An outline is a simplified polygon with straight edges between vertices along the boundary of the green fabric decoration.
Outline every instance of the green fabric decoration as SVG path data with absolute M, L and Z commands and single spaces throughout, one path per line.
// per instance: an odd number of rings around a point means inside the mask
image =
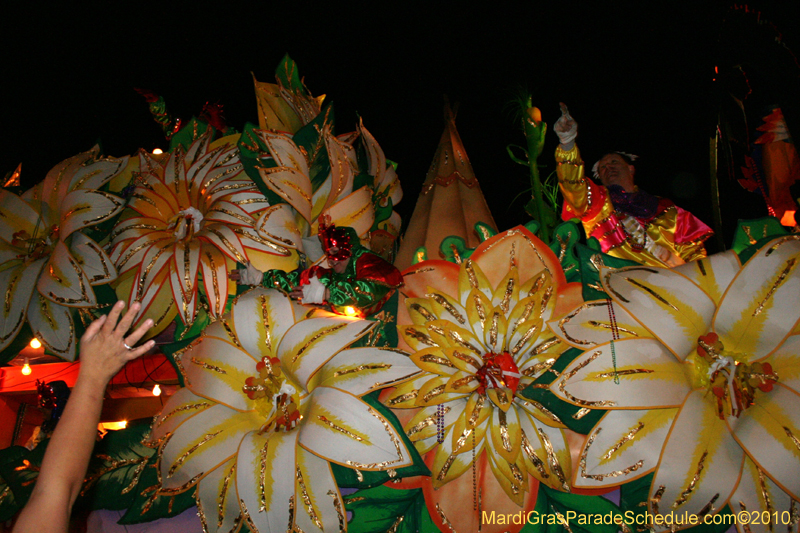
M 427 510 L 422 489 L 413 489 L 407 490 L 393 489 L 386 486 L 378 486 L 373 488 L 362 490 L 343 498 L 346 511 L 352 512 L 353 518 L 348 525 L 348 533 L 384 533 L 390 531 L 394 533 L 438 533 L 439 529 L 433 523 Z

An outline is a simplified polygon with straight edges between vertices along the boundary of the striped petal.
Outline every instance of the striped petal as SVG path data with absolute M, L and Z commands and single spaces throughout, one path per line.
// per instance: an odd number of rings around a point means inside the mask
M 475 290 L 480 291 L 490 303 L 493 297 L 493 287 L 490 283 L 486 275 L 478 264 L 471 259 L 468 259 L 462 263 L 458 273 L 458 287 L 460 303 L 464 306 L 474 305 L 479 306 L 476 300 L 472 297 L 472 303 L 470 299 L 471 292 Z
M 346 518 L 340 492 L 335 482 L 329 463 L 302 448 L 298 448 L 296 458 L 295 483 L 296 506 L 294 516 L 294 524 L 297 529 L 304 532 L 344 530 Z
M 210 243 L 232 260 L 243 264 L 247 262 L 247 257 L 241 242 L 239 238 L 230 227 L 219 224 L 212 224 L 203 228 L 198 235 L 199 238 Z
M 617 303 L 611 300 L 599 300 L 584 303 L 567 313 L 560 319 L 551 321 L 549 325 L 552 331 L 567 343 L 574 347 L 582 349 L 611 341 L 613 337 L 612 324 L 612 316 L 616 321 L 616 330 L 620 339 L 629 338 L 647 338 L 651 337 L 650 333 L 623 308 Z
M 537 479 L 552 488 L 568 492 L 571 475 L 571 461 L 569 447 L 564 434 L 561 430 L 542 423 L 534 417 L 521 412 L 519 417 L 521 430 L 521 455 L 527 471 Z
M 271 206 L 261 213 L 254 227 L 260 236 L 283 246 L 302 249 L 302 236 L 299 231 L 294 219 L 294 214 L 291 207 L 286 204 L 280 204 L 275 206 Z
M 308 390 L 312 391 L 315 387 L 325 386 L 340 389 L 355 395 L 360 396 L 384 387 L 393 386 L 419 375 L 419 369 L 405 352 L 392 348 L 366 347 L 344 350 L 335 355 L 311 380 Z
M 289 329 L 281 340 L 278 349 L 279 357 L 282 367 L 292 378 L 295 382 L 307 389 L 308 381 L 323 365 L 337 353 L 363 336 L 370 330 L 375 327 L 376 323 L 363 320 L 356 320 L 332 315 L 328 317 L 302 320 Z
M 712 316 L 715 310 L 714 301 L 687 278 L 670 270 L 647 267 L 629 267 L 617 270 L 601 269 L 600 275 L 604 288 L 614 301 L 630 313 L 673 353 L 681 361 L 695 349 L 699 335 L 705 335 L 710 329 Z
M 791 498 L 765 475 L 750 458 L 746 456 L 740 482 L 731 498 L 730 505 L 733 513 L 748 512 L 752 516 L 758 515 L 759 520 L 753 520 L 747 525 L 737 520 L 737 528 L 740 533 L 771 533 L 784 529 L 792 533 L 797 530 L 788 527 L 797 505 Z
M 0 271 L 0 288 L 4 289 L 2 312 L 0 314 L 0 349 L 4 349 L 13 341 L 23 324 L 25 317 L 25 313 L 35 289 L 36 281 L 46 262 L 44 258 L 33 262 L 28 265 L 21 263 L 15 266 L 9 263 L 3 265 L 4 269 Z M 36 293 L 36 300 L 41 297 Z
M 726 252 L 715 254 L 705 258 L 689 262 L 674 268 L 673 270 L 687 277 L 705 292 L 718 306 L 721 301 L 723 294 L 740 269 L 741 265 L 738 256 L 732 249 Z
M 298 431 L 261 434 L 254 431 L 246 435 L 242 441 L 237 457 L 237 492 L 239 496 L 243 513 L 255 527 L 254 531 L 265 533 L 282 533 L 291 528 L 293 507 L 297 510 L 302 503 L 295 500 L 295 487 L 297 442 Z
M 419 350 L 410 356 L 410 360 L 420 369 L 430 374 L 442 376 L 448 378 L 456 374 L 457 368 L 440 348 L 427 348 L 429 349 Z
M 37 288 L 40 293 L 57 304 L 70 307 L 88 307 L 93 306 L 97 303 L 96 298 L 89 279 L 82 269 L 80 264 L 70 253 L 63 241 L 59 241 L 56 245 L 47 264 L 37 282 Z
M 77 232 L 72 235 L 72 240 L 69 250 L 70 254 L 75 258 L 88 278 L 90 284 L 95 285 L 108 283 L 116 279 L 117 272 L 112 261 L 99 245 L 81 232 Z
M 473 448 L 475 457 L 481 457 L 486 445 L 486 434 L 489 423 L 488 418 L 472 427 L 466 429 L 463 419 L 456 423 L 448 430 L 444 441 L 436 448 L 433 463 L 430 467 L 432 484 L 434 488 L 440 488 L 464 474 L 472 465 L 473 459 Z
M 311 395 L 299 433 L 299 444 L 311 452 L 329 461 L 361 470 L 383 470 L 408 466 L 411 462 L 410 454 L 390 423 L 378 412 L 358 398 L 343 391 L 327 387 L 318 387 Z
M 444 439 L 444 433 L 462 416 L 467 404 L 467 399 L 457 399 L 443 405 L 441 409 L 437 406 L 431 406 L 420 409 L 404 426 L 405 433 L 421 454 L 427 453 L 436 443 L 436 437 L 440 436 Z M 443 433 L 439 436 L 439 421 L 441 412 L 444 412 L 442 429 Z M 433 438 L 433 443 L 424 443 L 420 441 Z M 488 409 L 483 416 L 484 420 L 488 414 Z
M 110 180 L 118 173 L 122 171 L 128 164 L 129 156 L 119 158 L 110 157 L 99 159 L 95 159 L 87 164 L 85 163 L 79 167 L 71 178 L 69 184 L 69 190 L 84 189 L 98 189 Z
M 747 409 L 739 419 L 729 419 L 728 423 L 735 438 L 759 467 L 796 500 L 800 500 L 800 409 L 800 395 L 778 383 L 772 391 L 759 395 L 754 404 Z
M 782 343 L 800 318 L 800 307 L 797 296 L 800 292 L 800 241 L 789 236 L 772 241 L 759 250 L 745 265 L 730 285 L 725 294 L 714 318 L 714 328 L 727 350 L 750 354 L 753 359 L 758 359 L 768 354 Z
M 207 475 L 199 482 L 196 496 L 198 512 L 204 531 L 211 533 L 228 533 L 235 530 L 242 519 L 242 514 L 240 508 L 236 491 L 236 471 L 237 467 L 236 460 L 232 458 Z
M 182 387 L 175 392 L 168 400 L 162 409 L 160 414 L 154 418 L 152 429 L 152 440 L 159 441 L 170 435 L 187 419 L 212 406 L 213 402 L 196 395 L 188 387 Z
M 246 353 L 234 344 L 215 337 L 205 337 L 189 350 L 185 351 L 181 358 L 187 385 L 198 394 L 240 411 L 255 409 L 255 404 L 243 391 L 246 379 L 257 374 L 256 368 L 257 360 Z
M 238 297 L 231 311 L 232 320 L 230 322 L 232 330 L 242 349 L 252 357 L 257 360 L 263 357 L 276 357 L 278 353 L 278 344 L 285 334 L 295 323 L 294 309 L 291 300 L 281 292 L 264 288 L 257 287 Z
M 369 187 L 364 186 L 338 201 L 330 207 L 327 211 L 331 218 L 333 223 L 338 226 L 348 226 L 353 228 L 359 236 L 366 235 L 370 230 L 374 222 L 375 215 L 372 203 L 372 192 Z
M 170 283 L 172 294 L 182 320 L 186 324 L 193 323 L 196 312 L 198 291 L 198 281 L 199 259 L 202 245 L 197 241 L 184 241 L 174 246 L 170 268 Z
M 681 405 L 690 391 L 682 365 L 657 341 L 650 339 L 629 339 L 615 342 L 613 354 L 610 344 L 598 346 L 576 358 L 551 385 L 550 390 L 564 400 L 582 407 L 597 408 L 625 408 L 640 409 L 654 407 L 675 407 Z
M 36 234 L 36 229 L 41 223 L 39 214 L 24 200 L 18 196 L 4 189 L 0 189 L 0 238 L 7 243 L 11 243 L 14 233 L 19 231 L 23 231 L 32 236 Z
M 505 410 L 494 408 L 492 411 L 489 428 L 489 432 L 494 452 L 510 463 L 515 463 L 519 455 L 521 442 L 521 433 L 519 417 L 518 413 L 516 409 L 509 409 Z
M 27 310 L 27 317 L 33 333 L 42 343 L 45 348 L 58 356 L 71 361 L 75 359 L 77 339 L 75 333 L 75 327 L 70 308 L 59 305 L 54 303 L 37 292 L 31 297 Z
M 118 197 L 102 191 L 79 189 L 69 193 L 63 198 L 59 200 L 59 207 L 61 211 L 60 238 L 65 239 L 74 232 L 85 227 L 97 224 L 109 219 L 121 211 L 124 206 L 124 201 Z
M 205 295 L 210 307 L 210 311 L 213 316 L 221 316 L 224 312 L 231 284 L 228 278 L 228 260 L 224 254 L 216 248 L 212 246 L 203 246 L 199 258 L 200 270 L 202 275 Z
M 703 515 L 723 507 L 736 487 L 742 468 L 744 453 L 728 431 L 724 421 L 720 420 L 705 395 L 706 390 L 696 390 L 691 393 L 681 407 L 665 444 L 650 491 L 650 507 L 654 514 L 659 512 L 663 514 L 673 511 L 677 514 L 688 514 Z
M 668 409 L 638 410 L 616 410 L 608 411 L 593 429 L 580 454 L 580 470 L 576 473 L 575 486 L 589 488 L 619 485 L 636 479 L 653 471 L 657 466 L 663 445 L 678 413 L 678 407 Z
M 168 489 L 187 488 L 196 482 L 203 476 L 219 466 L 235 455 L 244 436 L 255 427 L 259 427 L 262 421 L 258 413 L 251 411 L 241 413 L 233 410 L 224 405 L 217 404 L 186 420 L 173 434 L 162 450 L 160 468 L 163 487 Z

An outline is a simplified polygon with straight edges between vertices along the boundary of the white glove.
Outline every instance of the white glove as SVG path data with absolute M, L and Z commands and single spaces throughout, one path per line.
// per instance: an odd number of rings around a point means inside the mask
M 254 285 L 260 285 L 263 279 L 264 273 L 256 268 L 250 263 L 248 261 L 246 268 L 238 270 L 239 276 L 239 284 Z
M 567 151 L 573 148 L 578 131 L 578 126 L 576 121 L 570 115 L 567 107 L 564 103 L 560 103 L 562 115 L 556 122 L 554 126 L 554 130 L 558 136 L 562 149 Z
M 321 304 L 325 302 L 325 292 L 326 288 L 315 275 L 309 279 L 309 284 L 303 285 L 302 290 L 303 294 L 302 301 L 305 304 Z

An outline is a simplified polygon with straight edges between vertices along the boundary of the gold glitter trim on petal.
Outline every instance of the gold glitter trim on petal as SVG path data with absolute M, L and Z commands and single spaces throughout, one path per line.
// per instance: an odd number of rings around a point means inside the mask
M 472 260 L 468 259 L 464 264 L 463 268 L 464 268 L 467 275 L 470 286 L 474 289 L 478 289 L 479 285 L 476 273 L 475 273 Z
M 418 303 L 412 303 L 409 307 L 413 310 L 417 312 L 424 317 L 426 321 L 431 321 L 436 320 L 436 317 L 431 313 L 424 307 Z
M 227 374 L 227 371 L 217 366 L 207 363 L 203 361 L 199 360 L 193 356 L 190 360 L 194 364 L 200 366 L 204 368 L 224 375 Z
M 548 350 L 560 342 L 560 340 L 556 337 L 552 337 L 545 340 L 540 344 L 531 350 L 530 355 L 540 355 Z
M 391 407 L 400 403 L 402 403 L 408 400 L 414 399 L 418 396 L 419 390 L 417 389 L 387 401 L 387 405 Z
M 292 363 L 295 363 L 302 355 L 306 350 L 318 340 L 322 337 L 335 332 L 347 326 L 348 322 L 336 325 L 325 328 L 322 328 L 307 342 L 296 352 L 292 358 Z
M 582 408 L 572 415 L 572 418 L 578 420 L 582 418 L 591 412 L 593 410 L 586 408 Z
M 597 378 L 613 378 L 617 376 L 633 375 L 640 374 L 648 374 L 656 371 L 649 369 L 628 369 L 626 370 L 618 370 L 613 372 L 601 373 L 594 376 Z
M 786 266 L 770 289 L 767 294 L 754 311 L 752 315 L 754 317 L 761 313 L 768 299 L 771 298 L 780 285 L 783 283 L 790 272 L 794 267 L 796 263 L 796 258 L 791 258 L 786 262 Z
M 197 443 L 191 447 L 174 461 L 173 465 L 169 469 L 167 477 L 171 477 L 175 472 L 186 460 L 193 453 L 202 446 L 213 439 L 220 434 L 222 430 L 216 432 L 207 434 Z
M 782 237 L 777 240 L 765 253 L 765 257 L 769 256 L 781 246 L 787 242 L 800 240 L 800 235 L 794 234 L 796 235 L 791 235 Z M 755 244 L 754 240 L 751 244 Z
M 527 437 L 524 431 L 522 431 L 521 449 L 523 450 L 531 462 L 537 470 L 542 479 L 546 479 L 549 478 L 549 474 L 546 469 L 543 460 L 536 455 L 535 451 Z
M 412 338 L 413 338 L 422 343 L 432 347 L 438 347 L 439 345 L 429 336 L 423 332 L 419 331 L 412 327 L 407 327 L 404 331 L 405 334 Z
M 341 533 L 345 531 L 346 516 L 343 510 L 341 502 L 338 493 L 330 489 L 327 493 L 328 496 L 332 498 L 334 507 L 336 510 L 339 522 L 339 532 Z
M 449 359 L 432 354 L 425 354 L 419 357 L 419 359 L 421 362 L 441 365 L 450 368 L 456 368 L 453 364 Z
M 633 440 L 639 431 L 644 428 L 644 423 L 640 422 L 639 421 L 638 425 L 626 434 L 603 455 L 601 459 L 609 460 L 614 453 L 626 443 Z
M 562 490 L 566 492 L 570 492 L 570 488 L 569 485 L 552 444 L 547 434 L 543 432 L 540 428 L 536 428 L 539 436 L 545 449 L 548 459 L 550 470 L 560 482 Z
M 583 478 L 593 479 L 601 482 L 605 477 L 617 477 L 621 475 L 626 475 L 631 472 L 636 471 L 643 466 L 643 460 L 639 460 L 634 464 L 626 468 L 614 471 L 604 474 L 589 474 L 586 470 L 586 457 L 591 446 L 597 436 L 602 431 L 602 427 L 598 427 L 590 436 L 583 451 L 581 452 L 579 464 L 580 468 L 580 473 Z
M 436 302 L 440 305 L 447 311 L 462 325 L 466 323 L 465 317 L 443 296 L 435 293 L 434 293 L 424 295 L 428 298 Z
M 441 508 L 439 503 L 436 503 L 435 507 L 440 519 L 445 526 L 449 529 L 451 533 L 457 533 L 452 524 L 446 516 Z
M 308 514 L 312 521 L 322 530 L 323 526 L 315 510 L 309 494 L 307 490 L 303 476 L 300 467 L 296 466 L 296 476 L 302 499 Z
M 470 350 L 479 356 L 482 356 L 482 351 L 480 350 L 470 343 L 464 340 L 458 332 L 453 330 L 449 330 L 448 333 L 449 336 L 454 342 L 463 347 Z
M 583 407 L 611 407 L 617 404 L 611 400 L 587 401 L 579 399 L 573 396 L 565 390 L 567 381 L 573 377 L 582 369 L 593 361 L 603 353 L 598 350 L 591 354 L 591 356 L 583 361 L 568 373 L 562 375 L 562 378 L 558 385 L 559 391 L 565 395 L 569 401 Z
M 686 502 L 689 496 L 694 490 L 696 487 L 703 470 L 705 466 L 705 462 L 708 452 L 704 451 L 698 462 L 696 471 L 688 486 L 682 491 L 678 499 L 673 503 L 672 507 L 676 508 Z
M 372 470 L 385 470 L 387 467 L 404 461 L 401 442 L 390 424 L 378 413 L 371 407 L 368 408 L 368 413 L 380 421 L 393 444 L 397 455 L 397 459 L 390 461 L 386 461 L 379 463 L 362 464 L 354 461 L 347 461 L 348 466 L 354 467 L 359 469 Z
M 332 429 L 346 436 L 359 442 L 363 441 L 363 438 L 337 425 L 326 417 L 322 415 L 318 415 L 318 419 L 323 423 Z
M 415 434 L 436 423 L 440 417 L 438 409 L 434 414 L 424 419 L 413 426 L 406 431 L 406 435 L 410 437 Z M 447 414 L 452 408 L 449 406 L 444 406 L 443 412 L 441 418 L 443 419 L 445 414 Z
M 218 503 L 218 513 L 217 528 L 219 529 L 221 526 L 225 516 L 224 510 L 225 504 L 225 500 L 227 493 L 228 487 L 232 478 L 235 473 L 236 469 L 236 463 L 234 462 L 226 476 L 223 481 L 223 485 L 219 493 Z

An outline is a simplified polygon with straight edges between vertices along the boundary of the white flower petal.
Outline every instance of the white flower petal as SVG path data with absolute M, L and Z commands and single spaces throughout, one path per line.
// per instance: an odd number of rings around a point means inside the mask
M 788 526 L 792 516 L 792 510 L 793 504 L 791 498 L 758 469 L 756 465 L 749 457 L 745 457 L 744 466 L 740 482 L 731 498 L 730 505 L 733 513 L 747 512 L 749 517 L 759 516 L 757 520 L 751 520 L 749 524 L 744 524 L 737 519 L 737 528 L 740 533 L 771 533 L 783 530 L 789 530 Z
M 652 339 L 627 339 L 614 342 L 613 354 L 611 344 L 600 345 L 586 352 L 571 362 L 550 387 L 551 391 L 562 399 L 583 407 L 606 408 L 625 408 L 640 409 L 658 407 L 673 407 L 681 405 L 691 390 L 685 376 L 683 366 L 658 342 Z
M 199 482 L 196 496 L 198 512 L 205 530 L 209 533 L 228 533 L 234 530 L 241 519 L 241 513 L 236 490 L 236 460 L 232 458 L 225 463 L 211 472 Z
M 600 276 L 607 293 L 650 331 L 653 336 L 662 342 L 678 359 L 682 360 L 693 351 L 697 344 L 698 337 L 709 332 L 715 307 L 714 301 L 687 278 L 668 269 L 638 266 L 615 270 L 601 269 Z
M 355 395 L 360 396 L 377 389 L 396 385 L 419 374 L 419 369 L 405 352 L 393 348 L 364 347 L 344 350 L 336 355 L 314 376 L 309 384 L 308 391 L 320 386 L 334 387 L 348 392 Z
M 327 387 L 318 387 L 311 395 L 300 430 L 299 442 L 301 446 L 321 457 L 333 462 L 363 470 L 384 470 L 388 468 L 400 468 L 411 464 L 410 454 L 392 426 L 382 415 L 358 398 L 343 391 Z
M 10 263 L 4 264 L 4 269 L 0 271 L 0 287 L 5 288 L 4 301 L 0 314 L 0 349 L 3 349 L 12 342 L 23 325 L 27 308 L 35 289 L 37 279 L 46 262 L 44 258 L 28 264 L 21 263 L 16 266 Z M 36 301 L 40 296 L 36 292 Z
M 725 291 L 738 272 L 741 266 L 738 256 L 732 249 L 726 252 L 715 254 L 705 258 L 692 261 L 676 267 L 672 270 L 687 277 L 712 298 L 714 302 L 718 305 Z

